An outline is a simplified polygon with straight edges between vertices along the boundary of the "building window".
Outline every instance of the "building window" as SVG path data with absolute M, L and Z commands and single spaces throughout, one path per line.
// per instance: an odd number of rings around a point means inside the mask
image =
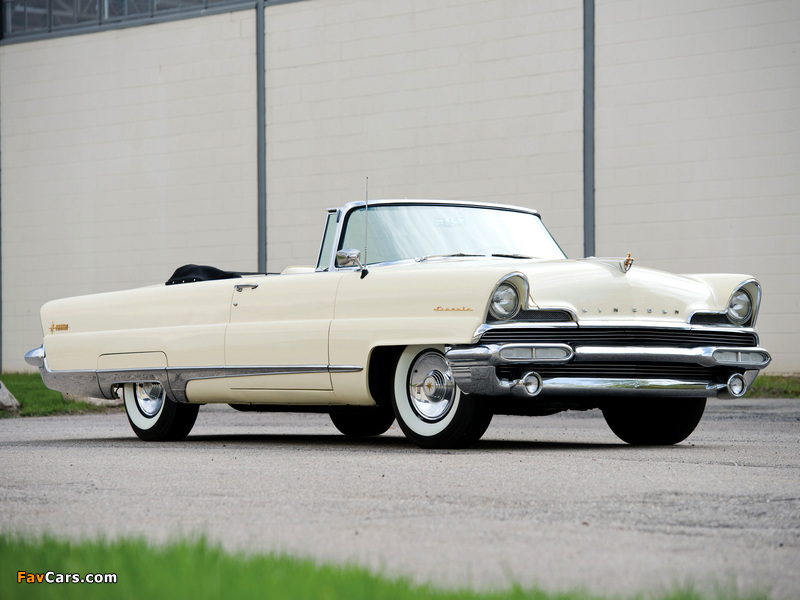
M 17 39 L 34 38 L 62 35 L 71 29 L 92 27 L 117 26 L 121 23 L 129 22 L 139 24 L 151 20 L 155 21 L 182 15 L 189 16 L 200 15 L 209 9 L 242 8 L 255 6 L 255 0 L 0 0 L 0 20 L 2 24 L 0 37 Z

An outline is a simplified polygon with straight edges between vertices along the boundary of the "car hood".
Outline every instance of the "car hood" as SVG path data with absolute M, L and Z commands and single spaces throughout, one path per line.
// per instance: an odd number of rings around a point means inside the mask
M 397 311 L 422 314 L 431 310 L 465 309 L 460 315 L 482 318 L 492 290 L 500 281 L 513 274 L 523 274 L 531 286 L 527 305 L 533 309 L 570 311 L 581 322 L 676 326 L 687 324 L 694 312 L 723 313 L 734 290 L 752 277 L 740 274 L 704 274 L 678 275 L 636 265 L 625 271 L 623 259 L 567 259 L 551 260 L 493 259 L 458 257 L 422 263 L 395 265 L 371 269 L 370 275 L 352 287 L 351 293 L 344 291 L 351 286 L 340 287 L 336 316 L 355 315 L 370 315 L 389 303 L 396 306 Z M 402 305 L 396 305 L 397 298 L 403 298 Z
M 518 270 L 527 276 L 530 284 L 530 303 L 541 309 L 565 309 L 574 313 L 580 321 L 639 321 L 646 320 L 665 324 L 686 323 L 692 314 L 698 311 L 711 312 L 724 312 L 730 295 L 738 284 L 748 277 L 743 275 L 710 276 L 696 275 L 678 275 L 634 265 L 627 272 L 621 260 L 580 259 L 537 262 L 527 262 Z

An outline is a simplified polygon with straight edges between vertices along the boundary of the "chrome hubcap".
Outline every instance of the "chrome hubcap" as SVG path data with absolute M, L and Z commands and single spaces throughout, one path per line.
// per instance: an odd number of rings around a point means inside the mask
M 416 359 L 410 371 L 408 385 L 408 393 L 411 407 L 418 416 L 424 420 L 431 422 L 439 421 L 446 416 L 452 406 L 456 396 L 456 387 L 448 365 L 443 356 L 436 352 L 425 352 Z
M 165 397 L 165 391 L 162 385 L 156 382 L 135 383 L 135 396 L 137 407 L 144 416 L 149 417 L 154 417 L 161 410 Z

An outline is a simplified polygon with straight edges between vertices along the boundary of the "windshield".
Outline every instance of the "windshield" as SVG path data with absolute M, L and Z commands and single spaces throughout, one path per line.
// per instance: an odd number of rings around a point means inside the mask
M 363 207 L 354 210 L 349 215 L 339 249 L 356 249 L 361 251 L 367 265 L 406 259 L 431 259 L 450 256 L 492 256 L 552 259 L 566 258 L 564 254 L 536 214 L 486 207 L 435 205 L 383 205 L 368 208 L 368 237 L 365 252 L 365 211 Z

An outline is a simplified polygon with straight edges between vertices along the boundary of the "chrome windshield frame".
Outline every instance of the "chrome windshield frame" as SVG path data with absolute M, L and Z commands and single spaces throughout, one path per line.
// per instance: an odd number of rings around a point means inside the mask
M 460 208 L 473 208 L 497 210 L 508 212 L 513 212 L 535 216 L 541 220 L 541 216 L 537 210 L 502 204 L 495 204 L 482 202 L 417 199 L 388 199 L 384 200 L 370 200 L 368 204 L 364 201 L 349 202 L 341 207 L 328 209 L 326 217 L 335 211 L 337 215 L 336 230 L 333 245 L 328 261 L 328 271 L 343 271 L 354 270 L 353 267 L 337 268 L 336 263 L 336 253 L 341 247 L 348 218 L 352 212 L 368 206 L 368 209 L 390 206 L 436 206 Z M 370 263 L 366 266 L 371 267 L 394 264 L 413 263 L 415 258 L 405 258 L 401 259 L 376 263 Z M 566 255 L 555 238 L 550 234 L 551 240 L 566 259 Z

